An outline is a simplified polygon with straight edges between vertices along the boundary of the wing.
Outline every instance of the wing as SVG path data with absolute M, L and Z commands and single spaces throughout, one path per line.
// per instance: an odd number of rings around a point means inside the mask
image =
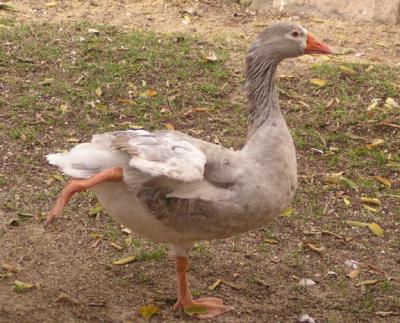
M 114 138 L 111 147 L 112 148 L 126 152 L 130 157 L 129 166 L 149 175 L 155 177 L 165 176 L 167 178 L 184 182 L 195 182 L 203 179 L 205 165 L 207 160 L 206 156 L 202 151 L 190 142 L 179 136 L 174 135 L 174 132 L 158 132 L 152 133 L 142 130 L 131 131 L 113 132 Z

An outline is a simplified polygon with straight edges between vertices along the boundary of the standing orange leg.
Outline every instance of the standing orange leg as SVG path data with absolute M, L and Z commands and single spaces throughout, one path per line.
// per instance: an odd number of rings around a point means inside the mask
M 174 307 L 175 310 L 189 308 L 195 306 L 204 308 L 206 311 L 206 313 L 198 314 L 193 314 L 194 317 L 201 319 L 209 319 L 234 309 L 232 306 L 223 305 L 223 301 L 221 299 L 209 297 L 207 298 L 202 298 L 195 300 L 192 299 L 191 293 L 188 284 L 187 273 L 189 265 L 189 261 L 187 257 L 182 257 L 178 256 L 175 258 L 176 264 L 176 271 L 178 287 L 178 299 Z
M 78 192 L 84 191 L 97 185 L 104 182 L 117 182 L 123 180 L 123 171 L 121 167 L 116 167 L 101 172 L 87 179 L 72 179 L 69 181 L 61 192 L 52 210 L 48 213 L 47 218 L 45 222 L 46 224 L 50 223 L 58 216 L 62 214 L 64 208 L 74 194 Z

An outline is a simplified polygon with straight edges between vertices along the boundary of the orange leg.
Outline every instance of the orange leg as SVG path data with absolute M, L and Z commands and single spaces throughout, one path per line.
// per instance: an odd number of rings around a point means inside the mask
M 192 299 L 191 293 L 188 284 L 187 273 L 189 265 L 189 261 L 187 257 L 182 257 L 178 256 L 175 258 L 176 264 L 176 271 L 178 286 L 178 299 L 174 307 L 175 310 L 182 310 L 190 308 L 195 306 L 200 308 L 205 309 L 206 313 L 196 313 L 191 316 L 201 319 L 209 319 L 234 309 L 232 306 L 223 305 L 223 301 L 221 299 L 209 297 L 207 298 L 202 298 L 195 300 Z
M 84 191 L 101 183 L 106 182 L 117 182 L 123 180 L 123 171 L 121 167 L 116 167 L 98 173 L 90 178 L 86 179 L 72 179 L 69 181 L 61 192 L 54 206 L 51 211 L 47 214 L 46 224 L 51 223 L 58 216 L 62 214 L 64 208 L 74 194 L 78 192 Z

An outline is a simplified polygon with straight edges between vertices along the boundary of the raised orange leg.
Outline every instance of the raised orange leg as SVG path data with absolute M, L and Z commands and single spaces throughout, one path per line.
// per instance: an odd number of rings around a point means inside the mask
M 204 309 L 204 313 L 195 313 L 190 315 L 200 319 L 209 319 L 234 309 L 234 307 L 230 306 L 223 305 L 223 301 L 221 299 L 209 297 L 207 298 L 202 298 L 195 300 L 192 299 L 191 293 L 188 284 L 187 273 L 189 265 L 189 261 L 187 257 L 182 257 L 178 256 L 175 258 L 176 264 L 176 271 L 178 287 L 178 299 L 174 307 L 175 310 L 179 310 L 190 309 L 190 307 L 196 307 Z
M 98 173 L 90 178 L 86 179 L 72 179 L 69 181 L 61 192 L 52 210 L 48 212 L 47 218 L 45 222 L 47 224 L 52 222 L 58 216 L 62 214 L 64 208 L 69 201 L 75 193 L 79 192 L 84 191 L 101 183 L 106 182 L 117 182 L 123 180 L 123 171 L 121 167 L 116 167 Z

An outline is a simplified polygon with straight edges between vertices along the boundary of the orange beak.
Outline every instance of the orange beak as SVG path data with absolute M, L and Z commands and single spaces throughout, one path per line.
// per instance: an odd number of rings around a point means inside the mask
M 331 49 L 326 45 L 325 44 L 318 41 L 310 34 L 308 34 L 307 37 L 307 45 L 305 49 L 305 53 L 308 54 L 331 54 L 333 53 Z

